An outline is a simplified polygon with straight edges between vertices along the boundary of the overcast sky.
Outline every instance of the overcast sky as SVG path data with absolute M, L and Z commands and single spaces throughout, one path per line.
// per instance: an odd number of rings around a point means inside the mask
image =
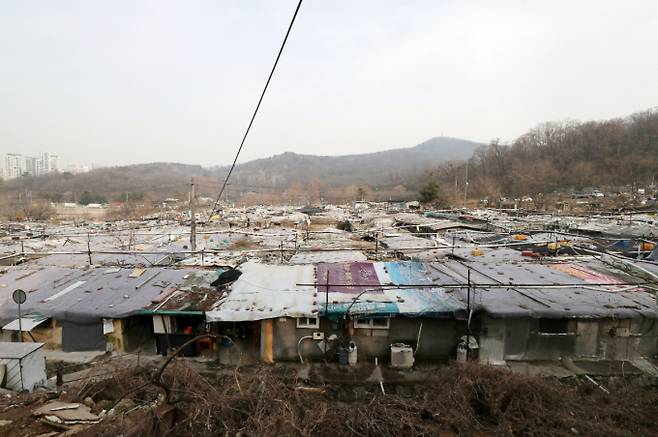
M 542 121 L 566 119 L 588 120 L 623 116 L 658 105 L 658 0 L 498 1 L 304 0 L 285 52 L 239 161 L 269 156 L 286 151 L 331 155 L 366 152 L 412 146 L 434 136 L 444 135 L 486 142 L 494 138 L 512 140 Z M 65 163 L 100 163 L 108 165 L 160 161 L 213 165 L 230 163 L 268 74 L 297 0 L 172 1 L 0 0 L 0 151 L 33 154 L 46 150 L 59 155 Z

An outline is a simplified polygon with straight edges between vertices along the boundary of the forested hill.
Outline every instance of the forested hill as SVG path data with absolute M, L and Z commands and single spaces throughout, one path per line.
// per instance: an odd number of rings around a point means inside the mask
M 414 147 L 393 149 L 380 152 L 339 156 L 326 156 L 285 153 L 268 158 L 251 161 L 238 166 L 232 175 L 232 183 L 238 186 L 271 186 L 284 187 L 296 182 L 305 184 L 311 182 L 332 187 L 351 185 L 369 185 L 375 187 L 389 187 L 406 182 L 412 175 L 429 169 L 433 166 L 450 161 L 462 161 L 469 158 L 476 149 L 483 144 L 465 140 L 446 137 L 436 137 Z M 218 175 L 224 177 L 229 168 L 220 168 L 215 170 Z
M 579 123 L 573 121 L 545 123 L 529 131 L 507 146 L 494 142 L 488 145 L 452 138 L 438 137 L 414 147 L 346 156 L 323 156 L 286 153 L 237 165 L 228 191 L 232 200 L 243 198 L 256 203 L 276 203 L 296 199 L 301 202 L 323 200 L 334 201 L 352 200 L 361 192 L 369 199 L 414 198 L 418 190 L 429 182 L 436 182 L 448 199 L 463 201 L 464 193 L 474 198 L 523 195 L 595 186 L 648 185 L 658 179 L 658 109 L 652 109 L 623 118 Z M 155 163 L 100 169 L 81 175 L 60 174 L 6 181 L 0 187 L 0 194 L 7 198 L 38 198 L 59 201 L 75 201 L 85 191 L 106 200 L 143 199 L 159 200 L 168 197 L 186 198 L 190 179 L 194 175 L 201 196 L 215 196 L 228 169 L 166 163 Z M 464 189 L 467 159 L 468 163 L 468 190 Z
M 527 132 L 510 145 L 502 145 L 495 142 L 477 150 L 469 161 L 469 192 L 476 197 L 504 195 L 515 196 L 558 190 L 577 189 L 590 186 L 618 186 L 632 184 L 650 185 L 658 175 L 658 108 L 643 112 L 637 113 L 625 118 L 580 123 L 571 121 L 546 123 Z M 463 183 L 465 172 L 464 165 L 444 165 L 436 169 L 435 178 L 445 184 Z
M 367 190 L 396 186 L 412 179 L 415 174 L 426 171 L 449 160 L 462 161 L 469 158 L 475 149 L 483 144 L 465 140 L 443 137 L 436 137 L 414 147 L 395 149 L 374 153 L 339 156 L 322 156 L 285 153 L 268 158 L 251 161 L 237 165 L 232 175 L 229 189 L 232 199 L 250 194 L 254 201 L 273 202 L 286 200 L 288 190 L 298 197 L 312 200 L 319 197 L 331 198 L 331 192 L 338 201 L 343 197 L 353 199 L 358 186 Z M 215 196 L 229 167 L 207 168 L 200 166 L 171 163 L 151 163 L 98 169 L 82 174 L 53 174 L 35 178 L 28 177 L 4 182 L 0 187 L 0 192 L 12 197 L 29 195 L 33 198 L 57 201 L 77 201 L 85 191 L 98 201 L 120 201 L 128 198 L 157 200 L 167 197 L 186 198 L 191 177 L 195 176 L 199 194 L 203 196 Z M 413 197 L 414 193 L 398 186 L 398 193 Z M 259 197 L 253 194 L 264 194 Z

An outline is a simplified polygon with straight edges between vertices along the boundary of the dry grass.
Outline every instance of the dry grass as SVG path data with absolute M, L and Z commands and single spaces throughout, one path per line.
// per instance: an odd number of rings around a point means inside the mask
M 276 374 L 273 367 L 258 367 L 249 373 L 226 372 L 207 380 L 183 364 L 175 363 L 165 372 L 164 381 L 173 390 L 176 421 L 171 421 L 156 413 L 164 407 L 153 407 L 161 391 L 152 385 L 130 395 L 134 404 L 146 406 L 121 416 L 121 420 L 103 422 L 88 430 L 89 435 L 174 435 L 179 436 L 238 435 L 344 436 L 457 435 L 591 435 L 624 436 L 657 434 L 658 392 L 651 386 L 642 384 L 640 380 L 607 381 L 610 396 L 587 382 L 562 383 L 556 380 L 524 376 L 493 368 L 475 365 L 443 367 L 432 373 L 422 385 L 387 385 L 387 395 L 382 395 L 377 385 L 336 385 L 318 386 L 312 391 L 301 389 L 293 374 Z M 149 378 L 132 373 L 120 376 L 93 389 L 99 394 L 107 392 L 115 396 L 121 390 L 129 390 Z

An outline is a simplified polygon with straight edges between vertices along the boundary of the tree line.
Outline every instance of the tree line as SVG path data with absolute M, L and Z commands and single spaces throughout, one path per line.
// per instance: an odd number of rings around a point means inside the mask
M 654 108 L 625 118 L 580 123 L 573 121 L 550 122 L 536 126 L 507 146 L 496 140 L 476 150 L 467 162 L 444 164 L 422 175 L 416 183 L 422 200 L 432 198 L 439 203 L 450 204 L 459 204 L 465 196 L 481 198 L 514 197 L 559 191 L 580 190 L 585 187 L 602 186 L 653 185 L 658 171 L 658 109 Z

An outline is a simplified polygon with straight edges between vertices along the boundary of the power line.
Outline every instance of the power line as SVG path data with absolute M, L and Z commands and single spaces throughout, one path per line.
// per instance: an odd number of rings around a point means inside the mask
M 208 216 L 208 220 L 210 219 L 215 211 L 231 175 L 237 162 L 239 156 L 256 116 L 264 97 L 277 65 L 282 53 L 303 0 L 299 0 L 298 4 L 293 15 L 282 43 L 268 78 L 252 116 L 241 142 L 231 166 L 209 215 Z

